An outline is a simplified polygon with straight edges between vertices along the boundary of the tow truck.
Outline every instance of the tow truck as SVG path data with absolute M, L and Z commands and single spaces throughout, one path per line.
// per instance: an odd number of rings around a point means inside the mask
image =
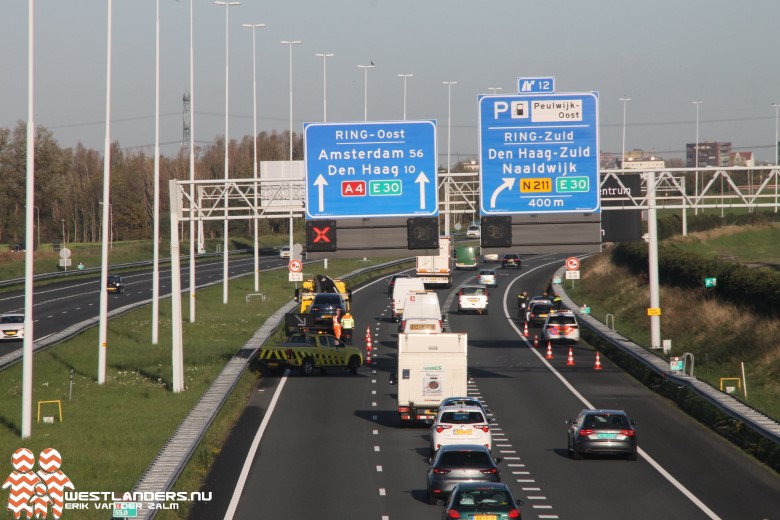
M 347 370 L 355 376 L 363 362 L 363 357 L 359 348 L 348 346 L 331 334 L 294 333 L 289 336 L 287 340 L 279 344 L 262 346 L 258 354 L 259 360 L 267 366 L 272 373 L 279 373 L 283 368 L 297 369 L 301 375 L 310 376 L 317 368 L 324 372 L 326 369 L 337 368 Z

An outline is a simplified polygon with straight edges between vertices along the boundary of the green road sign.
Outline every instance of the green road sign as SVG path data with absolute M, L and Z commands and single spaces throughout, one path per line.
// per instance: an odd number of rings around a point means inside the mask
M 705 278 L 704 280 L 704 284 L 705 288 L 709 288 L 716 287 L 717 282 L 716 278 Z

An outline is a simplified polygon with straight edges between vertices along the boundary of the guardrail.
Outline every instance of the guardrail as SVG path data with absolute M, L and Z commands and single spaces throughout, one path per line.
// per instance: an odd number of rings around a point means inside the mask
M 617 350 L 629 355 L 662 378 L 680 386 L 684 386 L 724 414 L 744 425 L 771 442 L 780 445 L 780 423 L 763 413 L 747 405 L 733 396 L 722 392 L 705 382 L 684 373 L 671 370 L 669 362 L 655 353 L 635 343 L 588 314 L 580 314 L 579 321 Z M 553 291 L 560 296 L 564 305 L 571 309 L 578 309 L 577 304 L 566 294 L 562 284 L 552 283 Z M 555 277 L 563 279 L 566 268 L 562 267 L 555 273 Z

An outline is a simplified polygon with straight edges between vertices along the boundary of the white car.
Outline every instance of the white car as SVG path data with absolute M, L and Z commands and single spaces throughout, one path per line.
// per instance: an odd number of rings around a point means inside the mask
M 288 246 L 284 246 L 280 249 L 279 253 L 279 257 L 282 258 L 290 258 L 290 247 Z
M 484 286 L 470 285 L 465 285 L 460 288 L 458 292 L 458 313 L 469 311 L 477 312 L 483 314 L 488 314 L 488 291 Z
M 496 263 L 500 261 L 500 258 L 498 253 L 484 253 L 483 256 L 483 262 L 486 263 Z
M 472 225 L 473 226 L 468 226 L 466 234 L 467 238 L 480 238 L 481 233 L 481 229 L 480 226 L 476 226 Z
M 0 340 L 19 340 L 23 339 L 24 333 L 24 314 L 12 313 L 0 315 Z
M 449 406 L 444 408 L 440 408 L 431 427 L 431 452 L 432 456 L 442 446 L 456 444 L 473 444 L 485 446 L 488 450 L 492 450 L 492 435 L 489 421 L 482 407 L 478 406 L 471 406 L 455 407 Z

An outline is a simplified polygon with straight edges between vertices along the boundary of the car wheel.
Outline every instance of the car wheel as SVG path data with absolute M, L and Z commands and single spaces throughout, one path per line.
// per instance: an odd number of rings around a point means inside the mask
M 637 452 L 635 449 L 633 452 L 628 455 L 628 457 L 627 457 L 629 461 L 636 461 L 637 459 Z
M 348 365 L 348 369 L 351 374 L 353 375 L 357 375 L 360 364 L 360 359 L 356 356 L 352 356 L 349 361 Z
M 429 493 L 428 493 L 427 497 L 429 505 L 438 505 L 439 500 L 437 497 L 433 496 Z
M 313 375 L 314 367 L 314 363 L 312 358 L 305 358 L 302 363 L 301 370 L 302 375 L 307 376 Z
M 488 314 L 488 310 L 486 307 L 483 312 L 486 316 Z

